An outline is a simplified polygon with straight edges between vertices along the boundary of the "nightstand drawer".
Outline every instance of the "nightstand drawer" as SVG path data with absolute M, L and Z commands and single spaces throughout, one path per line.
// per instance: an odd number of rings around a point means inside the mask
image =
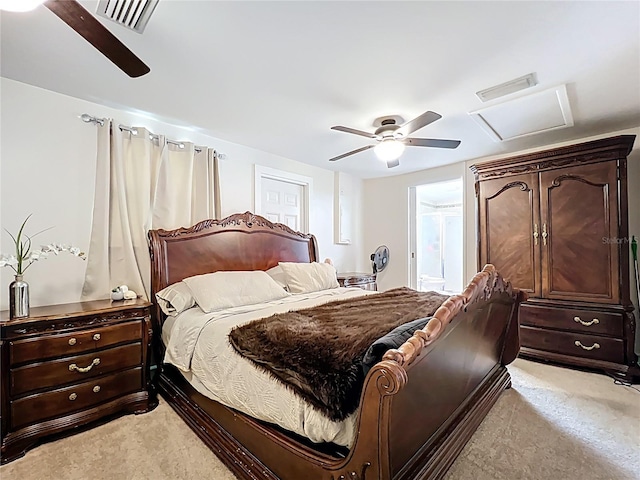
M 107 349 L 76 356 L 69 357 L 22 366 L 11 371 L 11 396 L 14 397 L 35 390 L 53 387 L 76 382 L 126 368 L 142 365 L 142 344 L 138 342 L 131 344 Z
M 112 345 L 139 340 L 142 338 L 142 322 L 138 320 L 115 325 L 106 326 L 56 335 L 43 336 L 10 342 L 10 360 L 12 365 L 47 358 L 67 356 L 77 353 L 103 348 Z
M 53 391 L 33 395 L 11 402 L 11 426 L 15 429 L 47 419 L 60 416 L 96 405 L 113 398 L 137 391 L 142 388 L 142 367 L 133 369 L 81 383 Z

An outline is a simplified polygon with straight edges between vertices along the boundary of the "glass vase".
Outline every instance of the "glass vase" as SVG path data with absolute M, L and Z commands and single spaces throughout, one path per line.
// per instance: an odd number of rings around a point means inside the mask
M 14 281 L 9 285 L 10 307 L 10 319 L 15 319 L 27 317 L 29 316 L 29 287 L 28 283 L 24 282 L 22 275 L 16 275 Z

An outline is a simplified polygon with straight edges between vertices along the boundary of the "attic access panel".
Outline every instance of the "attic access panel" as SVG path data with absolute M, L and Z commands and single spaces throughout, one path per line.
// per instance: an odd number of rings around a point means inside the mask
M 559 86 L 471 112 L 469 114 L 493 140 L 499 142 L 553 130 L 570 127 L 574 124 L 565 84 Z

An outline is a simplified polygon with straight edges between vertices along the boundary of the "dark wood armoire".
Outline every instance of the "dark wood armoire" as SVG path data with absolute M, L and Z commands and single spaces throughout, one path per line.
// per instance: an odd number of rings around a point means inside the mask
M 490 263 L 515 286 L 525 291 L 530 298 L 520 306 L 521 356 L 568 365 L 603 370 L 633 379 L 640 373 L 634 351 L 635 322 L 630 294 L 630 249 L 628 228 L 627 159 L 636 136 L 624 135 L 476 164 L 471 167 L 476 177 L 476 195 L 478 203 L 478 231 L 479 265 Z

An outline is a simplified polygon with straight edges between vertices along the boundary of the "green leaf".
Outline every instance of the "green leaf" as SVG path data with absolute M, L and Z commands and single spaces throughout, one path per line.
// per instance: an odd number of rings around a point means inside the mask
M 26 217 L 20 228 L 16 237 L 14 237 L 11 233 L 7 231 L 13 240 L 15 245 L 17 261 L 18 261 L 17 271 L 16 273 L 20 276 L 23 272 L 22 268 L 24 257 L 28 252 L 30 248 L 30 241 L 27 247 L 27 253 L 24 252 L 25 248 L 25 242 L 22 241 L 22 236 L 25 226 L 32 214 L 31 214 Z

